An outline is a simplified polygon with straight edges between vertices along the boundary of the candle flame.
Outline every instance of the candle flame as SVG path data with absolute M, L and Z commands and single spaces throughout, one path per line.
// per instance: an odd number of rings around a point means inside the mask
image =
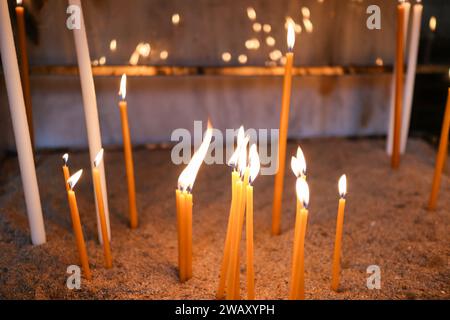
M 65 153 L 62 157 L 64 164 L 65 165 L 67 165 L 69 157 L 68 153 Z
M 345 174 L 341 176 L 338 183 L 338 187 L 339 193 L 341 198 L 344 198 L 347 192 L 347 179 Z
M 17 0 L 16 2 L 18 6 L 21 6 L 23 1 L 21 0 Z
M 121 78 L 120 84 L 119 95 L 121 95 L 123 101 L 126 97 L 126 86 L 127 78 L 126 74 L 123 74 Z
M 246 136 L 241 144 L 239 152 L 238 163 L 238 169 L 240 172 L 241 176 L 244 175 L 244 170 L 246 169 L 247 165 L 247 146 L 249 142 L 249 136 Z
M 295 37 L 294 22 L 291 18 L 288 22 L 287 39 L 288 50 L 291 51 L 292 51 L 295 43 Z
M 307 210 L 309 203 L 309 198 L 310 196 L 309 191 L 309 187 L 305 179 L 297 179 L 296 184 L 296 189 L 297 199 L 303 204 L 304 208 L 306 208 Z
M 299 147 L 298 146 L 296 157 L 292 157 L 291 160 L 291 166 L 292 170 L 297 178 L 302 176 L 306 176 L 306 161 L 303 153 L 301 148 Z
M 71 190 L 73 190 L 73 189 L 79 180 L 82 174 L 83 170 L 84 169 L 81 169 L 78 171 L 70 177 L 67 181 L 68 184 Z
M 258 155 L 256 144 L 252 144 L 250 148 L 249 155 L 249 166 L 250 170 L 249 181 L 250 184 L 254 182 L 259 173 L 260 169 L 260 162 L 259 153 Z
M 97 154 L 94 160 L 94 166 L 97 167 L 98 167 L 103 159 L 104 149 L 102 148 Z
M 241 126 L 238 131 L 237 140 L 237 146 L 234 152 L 230 158 L 228 162 L 228 165 L 234 168 L 235 167 L 237 166 L 237 162 L 239 157 L 240 149 L 240 147 L 245 138 L 245 131 L 243 126 Z
M 208 126 L 206 131 L 204 135 L 203 141 L 199 148 L 195 152 L 186 168 L 181 173 L 178 180 L 178 188 L 181 190 L 185 190 L 189 192 L 192 190 L 197 174 L 204 159 L 208 150 L 212 137 L 212 125 L 208 119 Z

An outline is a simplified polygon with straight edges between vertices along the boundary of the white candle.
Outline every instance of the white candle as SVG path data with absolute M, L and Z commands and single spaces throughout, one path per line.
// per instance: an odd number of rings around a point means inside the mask
M 388 155 L 392 154 L 393 143 L 394 127 L 394 121 L 395 99 L 395 80 L 396 70 L 397 66 L 395 64 L 394 67 L 391 84 L 390 96 L 389 109 L 390 107 L 389 125 L 387 138 L 386 151 Z M 408 34 L 409 14 L 411 5 L 409 2 L 405 2 L 402 4 L 405 8 L 405 12 L 404 29 L 403 35 L 404 34 L 405 43 L 408 38 Z M 405 46 L 405 58 L 406 56 L 406 44 Z M 404 98 L 403 100 L 403 105 L 404 107 Z M 402 106 L 402 111 L 404 109 Z
M 69 0 L 69 5 L 77 5 L 80 9 L 80 16 L 81 24 L 80 29 L 74 29 L 73 31 L 79 70 L 83 100 L 87 131 L 91 166 L 93 166 L 94 161 L 97 154 L 102 148 L 100 131 L 96 98 L 90 58 L 84 20 L 80 0 Z M 103 161 L 99 166 L 103 197 L 106 220 L 109 239 L 111 238 L 106 182 Z M 99 241 L 103 244 L 99 214 L 97 208 L 97 224 Z
M 13 37 L 7 0 L 0 0 L 0 48 L 8 98 L 19 163 L 26 205 L 30 229 L 32 244 L 39 245 L 46 242 L 46 238 L 41 206 L 36 174 L 26 113 L 24 99 Z
M 414 88 L 417 59 L 420 36 L 421 22 L 423 7 L 421 3 L 418 3 L 413 6 L 413 11 L 411 32 L 409 47 L 407 70 L 405 87 L 403 111 L 402 117 L 401 144 L 400 150 L 402 154 L 405 152 L 410 125 L 410 121 Z

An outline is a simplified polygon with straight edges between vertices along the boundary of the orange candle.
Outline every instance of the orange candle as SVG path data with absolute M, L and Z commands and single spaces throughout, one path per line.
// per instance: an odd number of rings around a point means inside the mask
M 224 249 L 224 253 L 222 261 L 220 273 L 219 284 L 216 296 L 217 299 L 223 299 L 225 296 L 225 285 L 229 268 L 228 268 L 230 257 L 230 252 L 233 224 L 234 226 L 234 215 L 236 203 L 237 203 L 236 198 L 236 184 L 239 178 L 238 172 L 234 168 L 231 177 L 232 175 L 232 197 L 230 209 L 229 213 L 228 224 L 226 233 Z
M 342 175 L 340 179 L 338 184 L 340 197 L 338 209 L 336 229 L 335 242 L 332 269 L 332 282 L 331 286 L 334 291 L 337 291 L 339 286 L 340 272 L 340 260 L 341 246 L 343 227 L 345 206 L 346 202 L 345 197 L 347 190 L 347 180 L 345 175 Z
M 129 206 L 129 210 L 130 226 L 132 229 L 136 228 L 138 224 L 138 220 L 136 204 L 135 186 L 134 167 L 132 153 L 132 149 L 129 126 L 126 97 L 126 76 L 127 75 L 123 74 L 121 79 L 120 90 L 119 94 L 122 96 L 122 100 L 119 102 L 119 106 L 121 117 L 123 140 L 124 153 L 126 169 L 127 181 L 128 186 Z
M 97 207 L 99 215 L 101 228 L 102 238 L 104 239 L 108 239 L 107 234 L 107 227 L 104 206 L 103 199 L 101 191 L 101 186 L 100 173 L 98 168 L 103 158 L 103 149 L 101 149 L 97 155 L 94 161 L 94 167 L 92 168 L 92 172 L 94 184 L 95 192 L 97 199 L 96 204 L 97 202 Z M 110 245 L 110 241 L 103 241 L 105 265 L 106 268 L 112 268 L 112 261 Z
M 33 120 L 31 98 L 30 90 L 29 71 L 29 67 L 27 51 L 26 34 L 25 22 L 24 15 L 24 8 L 22 5 L 22 0 L 17 0 L 17 5 L 15 9 L 16 15 L 18 40 L 20 56 L 20 64 L 21 80 L 23 91 L 25 105 L 28 125 L 30 134 L 30 137 L 33 149 L 34 149 L 34 137 Z
M 291 283 L 290 300 L 303 300 L 305 295 L 304 290 L 304 245 L 308 215 L 309 193 L 309 188 L 307 183 L 303 178 L 298 178 L 296 184 L 297 199 L 302 205 L 298 204 L 296 214 L 296 229 L 294 232 L 295 239 L 294 240 L 293 265 L 291 275 Z
M 249 156 L 249 181 L 248 185 L 246 189 L 246 247 L 247 283 L 247 296 L 248 300 L 255 300 L 255 286 L 254 263 L 254 240 L 253 233 L 254 235 L 253 226 L 253 188 L 252 184 L 255 180 L 259 172 L 260 168 L 260 161 L 258 152 L 255 143 L 250 147 Z
M 395 169 L 399 167 L 400 161 L 400 146 L 402 118 L 403 88 L 404 66 L 404 45 L 405 47 L 404 31 L 405 9 L 405 5 L 402 3 L 397 6 L 397 25 L 396 48 L 396 63 L 395 86 L 395 98 L 394 121 L 393 150 L 391 160 L 391 167 Z
M 78 252 L 82 269 L 86 278 L 86 279 L 90 280 L 92 277 L 89 265 L 86 247 L 82 231 L 75 193 L 73 189 L 81 176 L 83 170 L 80 170 L 77 172 L 66 181 L 69 186 L 69 190 L 67 192 L 70 209 L 73 226 L 73 230 L 75 235 Z
M 67 182 L 70 176 L 70 172 L 68 166 L 67 167 L 68 159 L 69 157 L 67 153 L 65 153 L 62 158 L 63 158 L 63 166 L 62 166 L 64 178 L 64 182 L 66 187 L 66 191 L 69 191 L 69 186 Z
M 445 163 L 448 156 L 448 139 L 450 128 L 450 89 L 449 87 L 446 107 L 442 126 L 441 133 L 440 142 L 438 151 L 437 155 L 431 194 L 430 197 L 428 206 L 429 210 L 434 210 L 436 207 L 442 172 L 445 166 Z
M 295 41 L 295 35 L 293 22 L 291 20 L 288 24 L 287 40 L 288 44 L 288 52 L 286 55 L 286 60 L 283 86 L 282 103 L 280 117 L 280 121 L 278 151 L 278 170 L 275 178 L 274 191 L 272 215 L 272 234 L 276 235 L 280 234 L 282 196 L 284 179 L 286 151 L 288 128 L 291 91 L 292 77 L 292 71 L 294 56 L 293 52 L 292 52 Z
M 202 144 L 192 157 L 192 158 L 187 167 L 181 173 L 178 180 L 178 189 L 176 193 L 178 233 L 179 273 L 180 281 L 184 282 L 192 277 L 192 211 L 193 201 L 192 190 L 195 179 L 199 169 L 207 153 L 212 136 L 212 127 L 208 121 L 208 128 L 204 136 Z

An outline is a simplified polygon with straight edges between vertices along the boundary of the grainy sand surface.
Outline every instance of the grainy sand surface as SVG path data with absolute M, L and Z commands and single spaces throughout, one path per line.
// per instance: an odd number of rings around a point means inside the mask
M 82 280 L 80 291 L 66 288 L 66 266 L 79 263 L 61 171 L 61 153 L 42 153 L 37 156 L 37 170 L 48 240 L 46 244 L 35 247 L 30 244 L 22 187 L 16 157 L 8 157 L 1 164 L 0 187 L 0 298 L 7 299 L 214 299 L 217 286 L 230 202 L 230 169 L 223 165 L 202 166 L 194 188 L 193 237 L 193 261 L 194 277 L 182 285 L 177 280 L 177 243 L 174 192 L 178 176 L 184 166 L 174 166 L 170 160 L 170 150 L 137 149 L 134 154 L 138 211 L 140 222 L 138 230 L 128 229 L 127 194 L 123 156 L 120 151 L 106 151 L 105 155 L 112 233 L 113 268 L 108 270 L 103 267 L 103 251 L 97 241 L 95 212 L 88 156 L 86 152 L 71 153 L 70 170 L 86 169 L 76 191 L 93 277 L 92 281 Z M 450 177 L 448 173 L 443 176 L 438 207 L 434 213 L 426 210 L 434 167 L 435 151 L 423 141 L 411 140 L 398 172 L 390 169 L 390 159 L 384 154 L 384 140 L 319 139 L 300 142 L 308 163 L 308 179 L 311 194 L 310 211 L 305 245 L 306 299 L 409 299 L 450 298 Z M 261 299 L 286 299 L 288 295 L 295 210 L 295 179 L 292 172 L 286 172 L 281 236 L 270 236 L 273 176 L 259 176 L 254 185 L 256 296 Z M 338 198 L 337 181 L 342 173 L 347 173 L 349 188 L 344 227 L 342 264 L 341 293 L 329 290 L 331 265 Z M 381 269 L 381 290 L 368 290 L 366 286 L 368 265 L 378 265 Z M 241 294 L 245 298 L 245 263 L 241 267 Z M 294 154 L 297 143 L 289 143 L 288 155 Z M 240 248 L 246 248 L 244 239 Z

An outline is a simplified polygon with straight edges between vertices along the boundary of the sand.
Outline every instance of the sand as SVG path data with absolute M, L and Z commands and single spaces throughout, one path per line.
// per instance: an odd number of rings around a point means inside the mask
M 169 149 L 152 150 L 141 148 L 134 152 L 138 211 L 140 222 L 138 230 L 128 229 L 127 194 L 123 156 L 120 150 L 106 150 L 105 158 L 109 195 L 112 235 L 113 268 L 108 270 L 103 267 L 103 251 L 97 240 L 95 211 L 87 152 L 71 152 L 70 165 L 73 173 L 80 168 L 86 169 L 76 191 L 93 277 L 91 281 L 82 279 L 80 291 L 66 288 L 66 268 L 78 260 L 61 170 L 61 153 L 43 152 L 37 156 L 36 162 L 48 242 L 40 246 L 31 246 L 17 159 L 11 155 L 1 163 L 0 192 L 0 299 L 214 299 L 217 286 L 230 200 L 230 169 L 223 165 L 202 166 L 194 187 L 193 238 L 193 278 L 181 285 L 177 277 L 177 242 L 174 192 L 177 178 L 183 167 L 171 164 Z M 390 161 L 384 151 L 384 140 L 376 139 L 353 140 L 341 139 L 320 139 L 301 142 L 308 164 L 308 178 L 311 193 L 310 214 L 305 244 L 306 299 L 450 299 L 450 175 L 444 174 L 437 211 L 431 213 L 426 210 L 434 167 L 435 150 L 421 140 L 411 140 L 398 172 L 390 170 Z M 260 299 L 286 299 L 288 295 L 295 211 L 294 178 L 290 171 L 286 173 L 281 236 L 270 236 L 273 176 L 260 176 L 254 184 L 256 297 Z M 337 294 L 330 290 L 330 276 L 338 198 L 337 181 L 342 172 L 347 174 L 349 187 L 344 225 L 341 289 Z M 369 290 L 366 285 L 368 265 L 378 265 L 381 270 L 381 290 Z M 241 266 L 241 293 L 245 299 L 245 264 Z M 288 156 L 295 151 L 296 143 L 289 143 Z M 245 240 L 240 247 L 245 249 Z

